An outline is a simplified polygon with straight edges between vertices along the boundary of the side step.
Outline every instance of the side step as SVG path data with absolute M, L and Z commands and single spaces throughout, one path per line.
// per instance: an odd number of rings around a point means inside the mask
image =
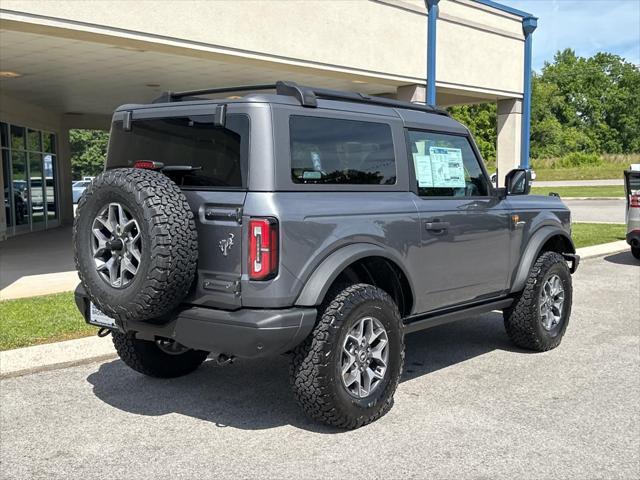
M 509 307 L 513 302 L 513 298 L 505 298 L 498 300 L 494 300 L 477 304 L 473 304 L 453 309 L 448 309 L 407 317 L 403 320 L 405 327 L 404 329 L 405 333 L 410 333 L 452 322 L 468 318 L 477 315 Z

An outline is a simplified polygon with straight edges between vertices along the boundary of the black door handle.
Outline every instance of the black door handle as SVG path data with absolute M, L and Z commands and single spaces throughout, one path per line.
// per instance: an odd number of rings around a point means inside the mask
M 429 231 L 437 232 L 441 232 L 446 231 L 449 227 L 450 226 L 449 222 L 433 221 L 435 222 L 425 222 L 425 229 Z

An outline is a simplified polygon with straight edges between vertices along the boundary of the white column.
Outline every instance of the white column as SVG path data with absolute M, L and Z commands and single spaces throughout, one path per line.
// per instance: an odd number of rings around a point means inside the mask
M 404 85 L 397 88 L 397 99 L 399 100 L 426 104 L 426 89 L 425 85 L 414 84 L 410 85 Z
M 507 100 L 498 100 L 497 105 L 497 169 L 499 186 L 503 185 L 505 175 L 511 170 L 518 167 L 520 163 L 521 149 L 522 100 L 516 99 L 509 99 Z

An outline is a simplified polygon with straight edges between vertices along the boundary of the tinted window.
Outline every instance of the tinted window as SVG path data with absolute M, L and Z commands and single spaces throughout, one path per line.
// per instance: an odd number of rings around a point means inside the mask
M 192 167 L 192 170 L 183 169 L 163 172 L 182 186 L 231 187 L 244 187 L 246 183 L 246 176 L 249 134 L 249 119 L 244 115 L 231 114 L 227 116 L 225 128 L 213 127 L 213 116 L 174 117 L 139 120 L 133 122 L 131 131 L 123 131 L 121 122 L 116 122 L 112 127 L 107 158 L 107 167 L 133 167 L 137 160 L 149 160 L 162 163 L 166 167 Z
M 396 183 L 396 167 L 391 130 L 389 125 L 380 123 L 302 116 L 291 116 L 290 124 L 291 172 L 294 183 L 315 184 L 378 184 L 391 185 Z
M 417 131 L 409 131 L 409 145 L 415 170 L 419 196 L 450 196 L 454 197 L 477 196 L 485 196 L 489 194 L 489 186 L 488 181 L 480 166 L 479 161 L 466 137 Z

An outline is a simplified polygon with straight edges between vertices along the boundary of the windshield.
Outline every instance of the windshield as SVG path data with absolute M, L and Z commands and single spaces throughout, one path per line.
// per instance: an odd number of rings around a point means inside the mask
M 163 172 L 183 187 L 205 187 L 244 188 L 246 183 L 249 131 L 249 120 L 246 115 L 232 114 L 226 116 L 225 128 L 213 126 L 213 115 L 180 117 L 171 117 L 137 120 L 133 121 L 131 131 L 123 131 L 122 122 L 114 122 L 112 126 L 107 158 L 107 168 L 133 167 L 136 161 L 147 160 L 161 163 L 166 167 Z M 171 167 L 192 167 L 188 168 L 169 168 Z

